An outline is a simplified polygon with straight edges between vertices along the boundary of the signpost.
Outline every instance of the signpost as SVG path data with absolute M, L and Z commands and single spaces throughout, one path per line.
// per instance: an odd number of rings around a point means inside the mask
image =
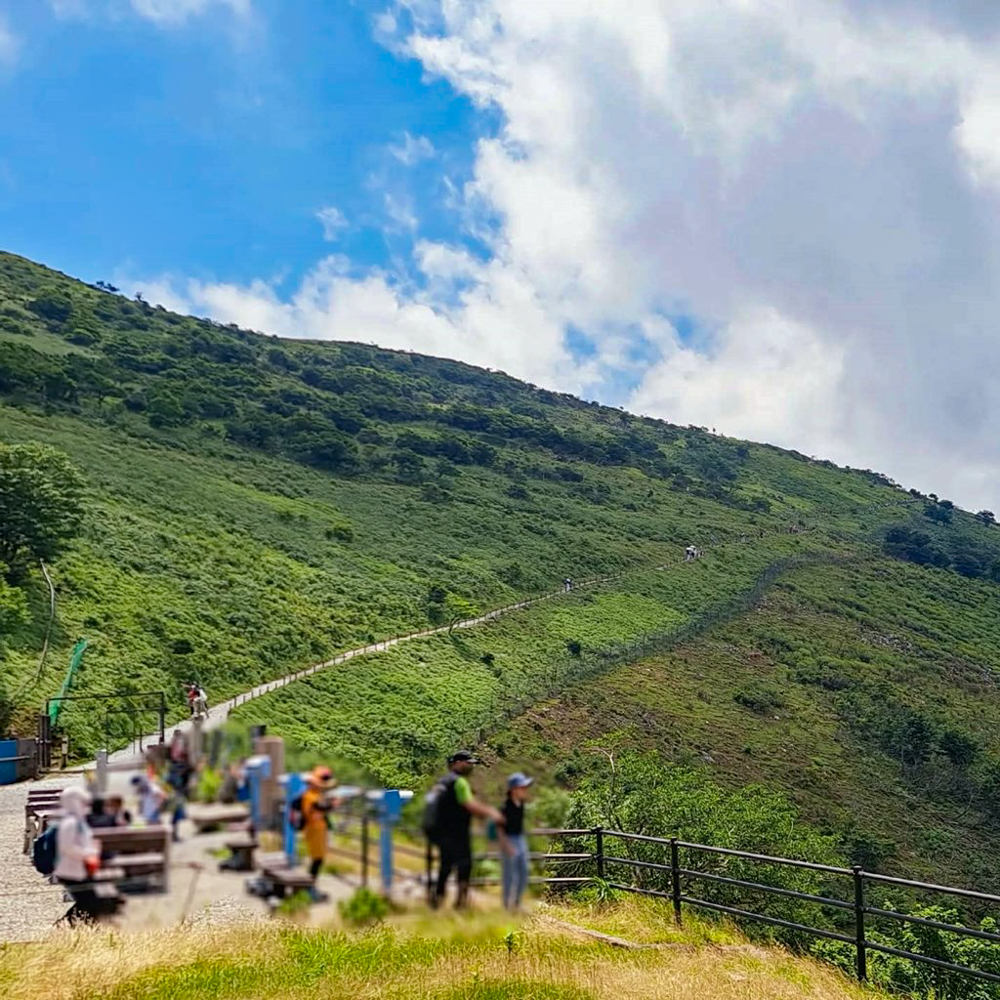
M 375 807 L 380 826 L 380 871 L 382 891 L 387 898 L 391 893 L 393 875 L 392 852 L 393 843 L 392 828 L 399 821 L 403 804 L 413 798 L 413 792 L 409 790 L 388 789 L 368 791 L 367 800 Z

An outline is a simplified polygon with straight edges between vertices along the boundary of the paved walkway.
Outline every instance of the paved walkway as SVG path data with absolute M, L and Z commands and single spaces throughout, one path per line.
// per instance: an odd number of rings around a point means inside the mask
M 34 868 L 28 856 L 22 853 L 25 820 L 24 813 L 28 788 L 62 787 L 70 782 L 65 778 L 0 786 L 0 942 L 32 940 L 44 935 L 58 917 L 68 909 L 68 904 L 64 902 L 62 889 L 49 884 Z
M 194 836 L 192 825 L 186 820 L 181 829 L 185 839 L 171 847 L 168 892 L 128 896 L 124 909 L 113 922 L 119 929 L 142 930 L 172 926 L 184 920 L 217 924 L 267 919 L 269 912 L 265 901 L 247 894 L 244 885 L 249 873 L 220 872 L 216 855 L 231 834 L 224 832 Z M 61 787 L 83 781 L 76 775 L 65 778 L 0 787 L 0 943 L 43 940 L 56 931 L 55 922 L 70 908 L 60 886 L 51 884 L 35 870 L 29 857 L 21 853 L 24 825 L 24 810 L 28 788 Z M 320 876 L 320 888 L 329 895 L 329 902 L 311 907 L 308 920 L 312 923 L 327 923 L 336 916 L 336 904 L 355 890 L 351 882 L 325 874 Z M 127 774 L 117 774 L 114 781 L 127 787 Z

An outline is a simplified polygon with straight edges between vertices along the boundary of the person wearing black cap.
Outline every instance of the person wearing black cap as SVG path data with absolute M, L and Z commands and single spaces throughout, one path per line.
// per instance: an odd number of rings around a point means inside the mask
M 440 865 L 430 904 L 437 909 L 445 895 L 447 885 L 452 869 L 456 871 L 458 886 L 456 908 L 462 908 L 467 904 L 472 865 L 471 820 L 474 816 L 500 823 L 504 819 L 499 811 L 476 800 L 467 777 L 478 762 L 469 751 L 458 751 L 448 759 L 449 771 L 438 783 L 439 798 L 436 809 L 435 840 L 440 852 Z
M 502 875 L 503 901 L 506 909 L 516 911 L 520 909 L 522 898 L 528 884 L 529 874 L 529 848 L 524 826 L 524 808 L 528 795 L 528 790 L 535 780 L 517 771 L 509 777 L 507 783 L 507 794 L 502 810 L 504 822 L 496 828 L 502 853 Z

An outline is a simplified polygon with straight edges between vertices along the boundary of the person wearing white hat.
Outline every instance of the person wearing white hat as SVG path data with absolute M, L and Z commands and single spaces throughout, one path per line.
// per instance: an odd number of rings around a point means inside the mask
M 83 787 L 68 787 L 61 792 L 60 803 L 64 814 L 59 823 L 56 835 L 56 863 L 53 873 L 73 899 L 73 905 L 63 918 L 71 925 L 81 920 L 89 922 L 96 917 L 99 907 L 99 901 L 93 885 L 92 879 L 100 864 L 99 846 L 86 820 L 92 797 Z

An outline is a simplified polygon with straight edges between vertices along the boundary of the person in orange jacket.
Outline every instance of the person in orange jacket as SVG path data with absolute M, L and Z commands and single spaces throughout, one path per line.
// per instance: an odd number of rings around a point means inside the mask
M 334 807 L 327 794 L 334 786 L 333 774 L 329 767 L 318 765 L 306 777 L 307 787 L 302 796 L 302 810 L 303 824 L 302 831 L 310 860 L 310 873 L 314 882 L 314 896 L 318 895 L 315 889 L 315 884 L 327 852 L 328 828 L 328 813 Z

